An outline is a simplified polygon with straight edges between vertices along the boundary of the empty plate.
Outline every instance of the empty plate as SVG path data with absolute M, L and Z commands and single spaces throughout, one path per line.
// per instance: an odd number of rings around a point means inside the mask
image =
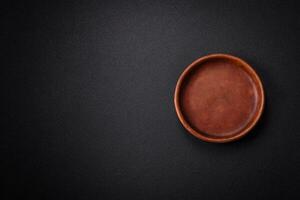
M 180 121 L 187 130 L 191 134 L 198 138 L 208 142 L 213 142 L 222 143 L 236 140 L 247 134 L 254 126 L 260 117 L 264 106 L 264 93 L 262 84 L 258 76 L 251 66 L 241 59 L 227 54 L 213 54 L 201 58 L 195 61 L 187 67 L 181 75 L 177 83 L 174 98 L 176 112 Z

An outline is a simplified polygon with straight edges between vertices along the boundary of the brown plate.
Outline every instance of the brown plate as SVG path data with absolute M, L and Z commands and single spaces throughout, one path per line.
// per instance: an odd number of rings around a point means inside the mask
M 198 138 L 208 142 L 222 143 L 236 140 L 247 134 L 254 126 L 260 117 L 264 106 L 264 93 L 262 84 L 259 77 L 249 64 L 239 58 L 225 54 L 213 54 L 201 58 L 195 61 L 187 67 L 181 75 L 177 83 L 176 87 L 174 100 L 175 104 L 176 112 L 181 122 L 188 132 Z

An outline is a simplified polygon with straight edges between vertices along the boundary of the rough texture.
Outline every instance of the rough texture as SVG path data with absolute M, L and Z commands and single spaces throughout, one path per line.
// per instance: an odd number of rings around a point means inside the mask
M 187 79 L 182 93 L 182 109 L 191 125 L 199 131 L 218 137 L 219 136 L 228 136 L 236 133 L 242 129 L 248 124 L 256 110 L 257 100 L 257 91 L 253 81 L 247 72 L 235 63 L 224 59 L 217 59 L 200 64 L 189 74 L 191 74 Z
M 3 118 L 0 143 L 1 164 L 0 177 L 4 187 L 0 195 L 1 200 L 23 199 L 38 200 L 184 200 L 252 200 L 279 199 L 300 200 L 300 104 L 299 78 L 300 58 L 299 1 L 259 0 L 248 1 L 196 0 L 161 0 L 147 1 L 101 0 L 75 1 L 3 1 L 1 7 L 1 53 L 2 99 L 6 100 L 1 111 Z M 197 58 L 207 54 L 220 52 L 228 53 L 243 58 L 254 67 L 262 79 L 266 93 L 266 108 L 258 125 L 244 138 L 236 142 L 225 144 L 214 144 L 203 142 L 186 133 L 175 114 L 173 101 L 175 85 L 184 68 Z

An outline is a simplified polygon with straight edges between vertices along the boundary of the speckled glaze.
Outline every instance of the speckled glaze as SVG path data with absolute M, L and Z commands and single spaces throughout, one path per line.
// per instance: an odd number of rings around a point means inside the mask
M 257 122 L 261 115 L 264 105 L 264 94 L 262 84 L 258 76 L 252 68 L 244 61 L 239 58 L 225 54 L 213 54 L 200 58 L 187 67 L 178 80 L 176 87 L 174 101 L 177 114 L 182 124 L 191 134 L 204 141 L 222 143 L 237 140 L 249 132 Z

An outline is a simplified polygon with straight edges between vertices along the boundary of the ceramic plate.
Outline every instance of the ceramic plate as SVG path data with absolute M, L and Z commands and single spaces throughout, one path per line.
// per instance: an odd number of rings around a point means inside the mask
M 208 142 L 213 142 L 222 143 L 236 140 L 247 134 L 254 126 L 260 118 L 264 105 L 264 93 L 262 84 L 259 77 L 250 65 L 241 59 L 227 54 L 213 54 L 201 58 L 195 61 L 187 67 L 181 75 L 177 83 L 174 98 L 176 112 L 180 121 L 187 130 L 191 134 L 198 138 Z

